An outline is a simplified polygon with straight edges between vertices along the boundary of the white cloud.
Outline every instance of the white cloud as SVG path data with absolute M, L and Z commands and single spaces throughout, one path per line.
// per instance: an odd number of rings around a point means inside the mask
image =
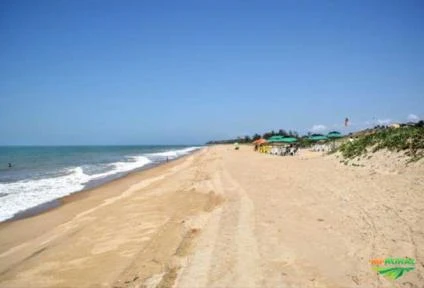
M 414 122 L 418 122 L 420 119 L 417 115 L 413 114 L 409 114 L 407 118 L 408 120 Z
M 319 124 L 315 124 L 317 125 L 313 125 L 312 129 L 311 127 L 312 132 L 320 132 L 324 131 L 328 129 L 325 125 Z
M 391 123 L 393 121 L 390 119 L 378 119 L 377 122 L 379 125 L 387 125 Z

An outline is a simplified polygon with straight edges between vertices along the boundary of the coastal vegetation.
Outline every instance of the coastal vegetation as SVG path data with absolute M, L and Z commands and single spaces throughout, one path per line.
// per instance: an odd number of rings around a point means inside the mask
M 411 161 L 416 161 L 424 157 L 424 128 L 421 122 L 413 126 L 406 126 L 398 128 L 389 128 L 377 129 L 370 133 L 361 135 L 350 141 L 345 142 L 338 148 L 344 158 L 350 159 L 364 155 L 370 152 L 374 153 L 375 152 L 384 149 L 391 151 L 402 152 L 409 156 Z

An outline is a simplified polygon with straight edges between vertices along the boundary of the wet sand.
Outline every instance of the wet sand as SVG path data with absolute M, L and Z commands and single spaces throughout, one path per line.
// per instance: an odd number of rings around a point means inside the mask
M 135 173 L 83 193 L 77 193 L 63 199 L 63 205 L 36 216 L 0 224 L 0 287 L 421 287 L 424 282 L 424 201 L 424 171 L 422 165 L 396 171 L 363 167 L 344 166 L 333 156 L 326 156 L 304 151 L 293 157 L 280 157 L 255 153 L 250 147 L 242 146 L 238 152 L 231 146 L 214 146 L 173 162 L 148 170 Z M 406 257 L 416 258 L 416 269 L 394 282 L 377 275 L 371 268 L 369 261 L 373 258 Z

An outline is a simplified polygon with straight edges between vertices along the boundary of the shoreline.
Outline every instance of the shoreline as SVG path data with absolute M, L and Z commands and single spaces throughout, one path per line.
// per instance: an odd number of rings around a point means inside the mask
M 77 196 L 75 194 L 91 193 L 101 187 L 109 184 L 126 178 L 134 174 L 137 174 L 159 167 L 167 165 L 184 158 L 199 152 L 205 147 L 203 147 L 190 153 L 168 161 L 159 162 L 155 163 L 150 163 L 146 165 L 127 172 L 115 177 L 112 176 L 104 178 L 109 178 L 109 180 L 104 179 L 104 182 L 102 179 L 98 180 L 98 183 L 89 185 L 81 190 L 73 192 L 69 194 L 38 205 L 18 212 L 10 218 L 0 222 L 0 229 L 2 224 L 10 223 L 43 214 L 67 204 L 68 203 L 79 199 L 85 195 Z

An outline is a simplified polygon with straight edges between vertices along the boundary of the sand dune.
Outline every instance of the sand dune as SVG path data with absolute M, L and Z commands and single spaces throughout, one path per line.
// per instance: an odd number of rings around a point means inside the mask
M 417 165 L 395 173 L 386 173 L 373 167 L 355 167 L 344 165 L 335 157 L 304 152 L 294 157 L 280 157 L 255 153 L 245 145 L 237 152 L 230 146 L 213 146 L 205 149 L 190 156 L 151 170 L 133 174 L 103 186 L 65 198 L 60 208 L 29 218 L 0 225 L 0 287 L 422 287 L 424 280 L 424 249 L 424 173 L 423 166 Z M 417 262 L 415 269 L 393 283 L 372 271 L 369 261 L 373 258 L 406 256 L 415 258 Z

